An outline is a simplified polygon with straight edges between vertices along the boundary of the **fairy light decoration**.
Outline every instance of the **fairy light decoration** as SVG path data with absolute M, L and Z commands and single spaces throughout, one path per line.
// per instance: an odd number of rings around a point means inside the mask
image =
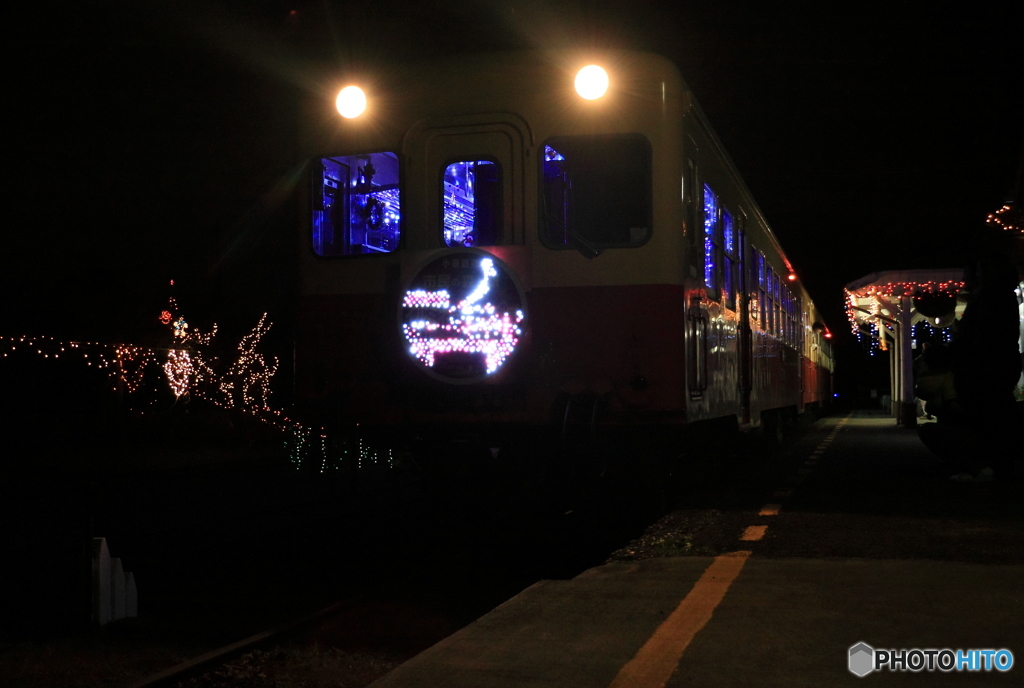
M 90 367 L 106 374 L 114 391 L 136 399 L 135 406 L 155 406 L 162 389 L 169 389 L 176 400 L 192 395 L 219 407 L 246 413 L 281 433 L 288 460 L 295 469 L 309 469 L 324 473 L 351 463 L 355 469 L 386 470 L 395 468 L 398 463 L 394 448 L 373 446 L 360 436 L 355 453 L 343 442 L 334 441 L 323 427 L 314 429 L 289 417 L 280 409 L 270 408 L 271 382 L 279 367 L 278 358 L 265 356 L 257 350 L 272 325 L 265 312 L 254 328 L 239 341 L 236 355 L 222 374 L 224 365 L 207 350 L 217 333 L 216 323 L 208 333 L 191 327 L 172 296 L 156 319 L 169 329 L 172 346 L 168 348 L 148 347 L 87 341 L 62 341 L 53 337 L 24 335 L 19 337 L 0 336 L 0 361 L 20 354 L 35 355 L 45 359 L 77 358 Z M 154 378 L 153 372 L 167 386 L 145 387 L 147 381 Z M 447 297 L 430 295 L 425 302 L 436 306 Z M 152 395 L 140 399 L 147 389 Z
M 920 294 L 944 293 L 954 295 L 962 291 L 965 285 L 963 281 L 949 280 L 951 281 L 895 282 L 882 285 L 870 285 L 851 291 L 844 288 L 846 312 L 852 331 L 856 334 L 859 329 L 859 321 L 877 321 L 884 316 L 882 302 Z M 859 302 L 869 298 L 871 300 L 864 314 L 865 308 Z
M 515 350 L 522 336 L 525 313 L 521 307 L 522 299 L 507 273 L 502 276 L 503 288 L 495 289 L 500 273 L 493 257 L 473 253 L 469 259 L 463 253 L 450 255 L 434 261 L 418 274 L 417 279 L 440 289 L 420 288 L 407 290 L 402 301 L 402 333 L 409 346 L 409 353 L 427 369 L 449 381 L 471 380 L 494 374 Z M 454 304 L 448 287 L 464 288 L 470 279 L 474 263 L 480 278 L 463 298 Z M 442 367 L 439 359 L 457 359 Z
M 1024 234 L 1024 211 L 1017 208 L 1011 203 L 1003 205 L 1000 209 L 988 215 L 986 220 L 987 224 L 993 225 L 1005 231 Z
M 163 366 L 170 387 L 175 396 L 179 398 L 187 393 L 190 386 L 192 374 L 192 362 L 187 350 L 172 350 L 168 351 L 168 357 Z
M 270 410 L 268 402 L 271 393 L 270 381 L 279 368 L 278 358 L 273 357 L 270 362 L 260 353 L 255 350 L 263 336 L 269 331 L 271 324 L 266 322 L 268 313 L 264 313 L 255 328 L 243 338 L 238 346 L 238 357 L 232 364 L 218 386 L 224 400 L 224 405 L 229 408 L 253 408 L 265 411 Z
M 919 322 L 912 325 L 912 336 L 915 342 L 925 339 L 932 342 L 947 344 L 951 343 L 953 336 L 953 327 L 937 327 L 928 322 Z
M 201 396 L 206 385 L 215 378 L 214 368 L 217 358 L 207 355 L 202 349 L 210 345 L 216 335 L 218 327 L 215 322 L 212 326 L 210 332 L 205 333 L 197 329 L 190 330 L 188 321 L 180 313 L 176 299 L 172 294 L 168 301 L 168 307 L 160 313 L 158 320 L 171 329 L 174 348 L 169 349 L 165 360 L 161 367 L 166 377 L 168 386 L 177 400 L 194 392 Z
M 254 350 L 270 326 L 265 313 L 251 333 L 241 339 L 238 359 L 231 364 L 225 376 L 219 376 L 215 371 L 218 359 L 205 352 L 218 332 L 216 323 L 208 333 L 189 327 L 188 321 L 179 313 L 176 301 L 172 295 L 166 308 L 156 318 L 171 330 L 172 348 L 141 347 L 128 344 L 107 344 L 99 342 L 62 341 L 52 337 L 0 337 L 0 350 L 4 359 L 17 351 L 32 352 L 46 359 L 70 355 L 78 355 L 86 365 L 105 372 L 111 381 L 113 390 L 130 394 L 138 392 L 146 380 L 148 371 L 154 368 L 162 372 L 168 387 L 176 399 L 191 393 L 223 406 L 267 408 L 270 380 L 277 369 L 276 359 L 271 363 Z M 238 400 L 229 394 L 228 404 L 212 397 L 208 389 L 221 390 L 223 377 L 228 377 L 242 392 Z
M 111 377 L 123 384 L 128 392 L 135 392 L 142 383 L 146 368 L 150 361 L 150 350 L 145 348 L 126 345 L 117 345 L 114 349 L 114 358 L 109 367 L 111 371 Z

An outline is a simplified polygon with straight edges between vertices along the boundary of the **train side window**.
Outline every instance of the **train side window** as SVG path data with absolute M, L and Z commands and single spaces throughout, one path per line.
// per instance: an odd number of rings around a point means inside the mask
M 772 270 L 770 274 L 771 278 L 771 295 L 773 306 L 772 315 L 773 319 L 772 332 L 775 337 L 781 337 L 782 330 L 781 313 L 781 307 L 779 291 L 779 281 L 777 273 Z
M 765 306 L 765 255 L 756 249 L 754 249 L 754 260 L 755 264 L 751 281 L 751 298 L 759 303 L 757 306 L 758 312 L 754 319 L 761 321 L 761 329 L 764 330 Z
M 735 255 L 735 240 L 733 220 L 732 214 L 723 208 L 721 215 L 722 233 L 722 278 L 723 302 L 727 308 L 735 310 L 735 297 L 733 276 Z
M 798 350 L 803 350 L 805 344 L 803 323 L 804 317 L 802 300 L 798 293 L 794 297 L 794 322 L 793 322 L 795 337 L 795 345 Z
M 768 311 L 767 308 L 768 304 L 765 287 L 766 283 L 766 264 L 764 254 L 757 250 L 757 278 L 759 309 L 760 313 L 759 322 L 762 331 L 767 331 L 767 325 Z
M 718 201 L 717 197 L 709 186 L 705 184 L 703 188 L 704 228 L 704 281 L 706 289 L 713 290 L 718 288 L 717 271 L 717 260 L 719 237 L 719 222 Z
M 649 239 L 652 224 L 651 155 L 649 143 L 639 135 L 618 135 L 614 136 L 578 136 L 551 138 L 543 148 L 541 183 L 541 240 L 546 246 L 556 249 L 577 249 L 592 257 L 598 255 L 601 249 L 639 246 Z
M 312 244 L 316 255 L 329 257 L 393 252 L 398 247 L 401 230 L 401 216 L 398 156 L 390 151 L 364 154 L 324 157 L 314 167 L 313 191 Z
M 781 314 L 782 330 L 782 338 L 787 344 L 791 343 L 790 330 L 790 294 L 788 289 L 784 284 L 780 284 L 780 291 Z
M 794 348 L 801 348 L 799 321 L 798 318 L 800 310 L 800 299 L 798 295 L 790 291 L 789 297 L 790 301 L 789 312 L 790 336 L 791 344 Z

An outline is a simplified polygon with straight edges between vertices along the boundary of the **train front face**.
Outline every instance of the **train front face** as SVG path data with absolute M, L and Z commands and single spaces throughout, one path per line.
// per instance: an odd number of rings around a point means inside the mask
M 571 399 L 600 400 L 602 422 L 619 423 L 642 416 L 681 416 L 685 407 L 683 242 L 680 230 L 681 122 L 687 94 L 677 70 L 661 57 L 632 53 L 593 55 L 533 53 L 452 60 L 378 78 L 358 116 L 340 116 L 331 103 L 315 104 L 307 143 L 312 163 L 300 254 L 300 301 L 296 350 L 297 389 L 301 405 L 326 422 L 399 430 L 549 427 Z

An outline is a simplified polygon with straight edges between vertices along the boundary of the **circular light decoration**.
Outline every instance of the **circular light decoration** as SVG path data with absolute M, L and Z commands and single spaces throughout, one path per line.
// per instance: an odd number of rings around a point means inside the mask
M 363 90 L 356 86 L 347 86 L 340 91 L 336 99 L 336 107 L 338 111 L 343 117 L 351 119 L 359 116 L 365 111 L 367 104 L 366 96 Z
M 607 72 L 599 66 L 595 65 L 591 65 L 581 68 L 575 77 L 575 88 L 578 94 L 583 98 L 589 100 L 594 100 L 600 98 L 607 92 L 609 85 L 609 78 Z
M 490 253 L 477 249 L 460 248 L 438 254 L 415 272 L 405 289 L 399 311 L 400 329 L 409 353 L 423 370 L 437 379 L 455 384 L 481 381 L 496 373 L 519 346 L 526 320 L 525 296 L 511 269 Z

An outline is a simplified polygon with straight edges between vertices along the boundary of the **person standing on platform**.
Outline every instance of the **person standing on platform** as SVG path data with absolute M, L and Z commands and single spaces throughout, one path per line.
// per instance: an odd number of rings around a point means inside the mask
M 996 474 L 1008 472 L 1021 449 L 1020 420 L 1013 391 L 1021 373 L 1021 358 L 1018 346 L 1019 332 L 1018 308 L 1014 290 L 1018 280 L 1016 268 L 1010 260 L 1008 247 L 1003 245 L 1007 237 L 989 231 L 983 241 L 979 258 L 969 269 L 966 277 L 969 299 L 957 332 L 950 346 L 957 398 L 972 448 L 983 467 L 976 478 L 984 479 Z

